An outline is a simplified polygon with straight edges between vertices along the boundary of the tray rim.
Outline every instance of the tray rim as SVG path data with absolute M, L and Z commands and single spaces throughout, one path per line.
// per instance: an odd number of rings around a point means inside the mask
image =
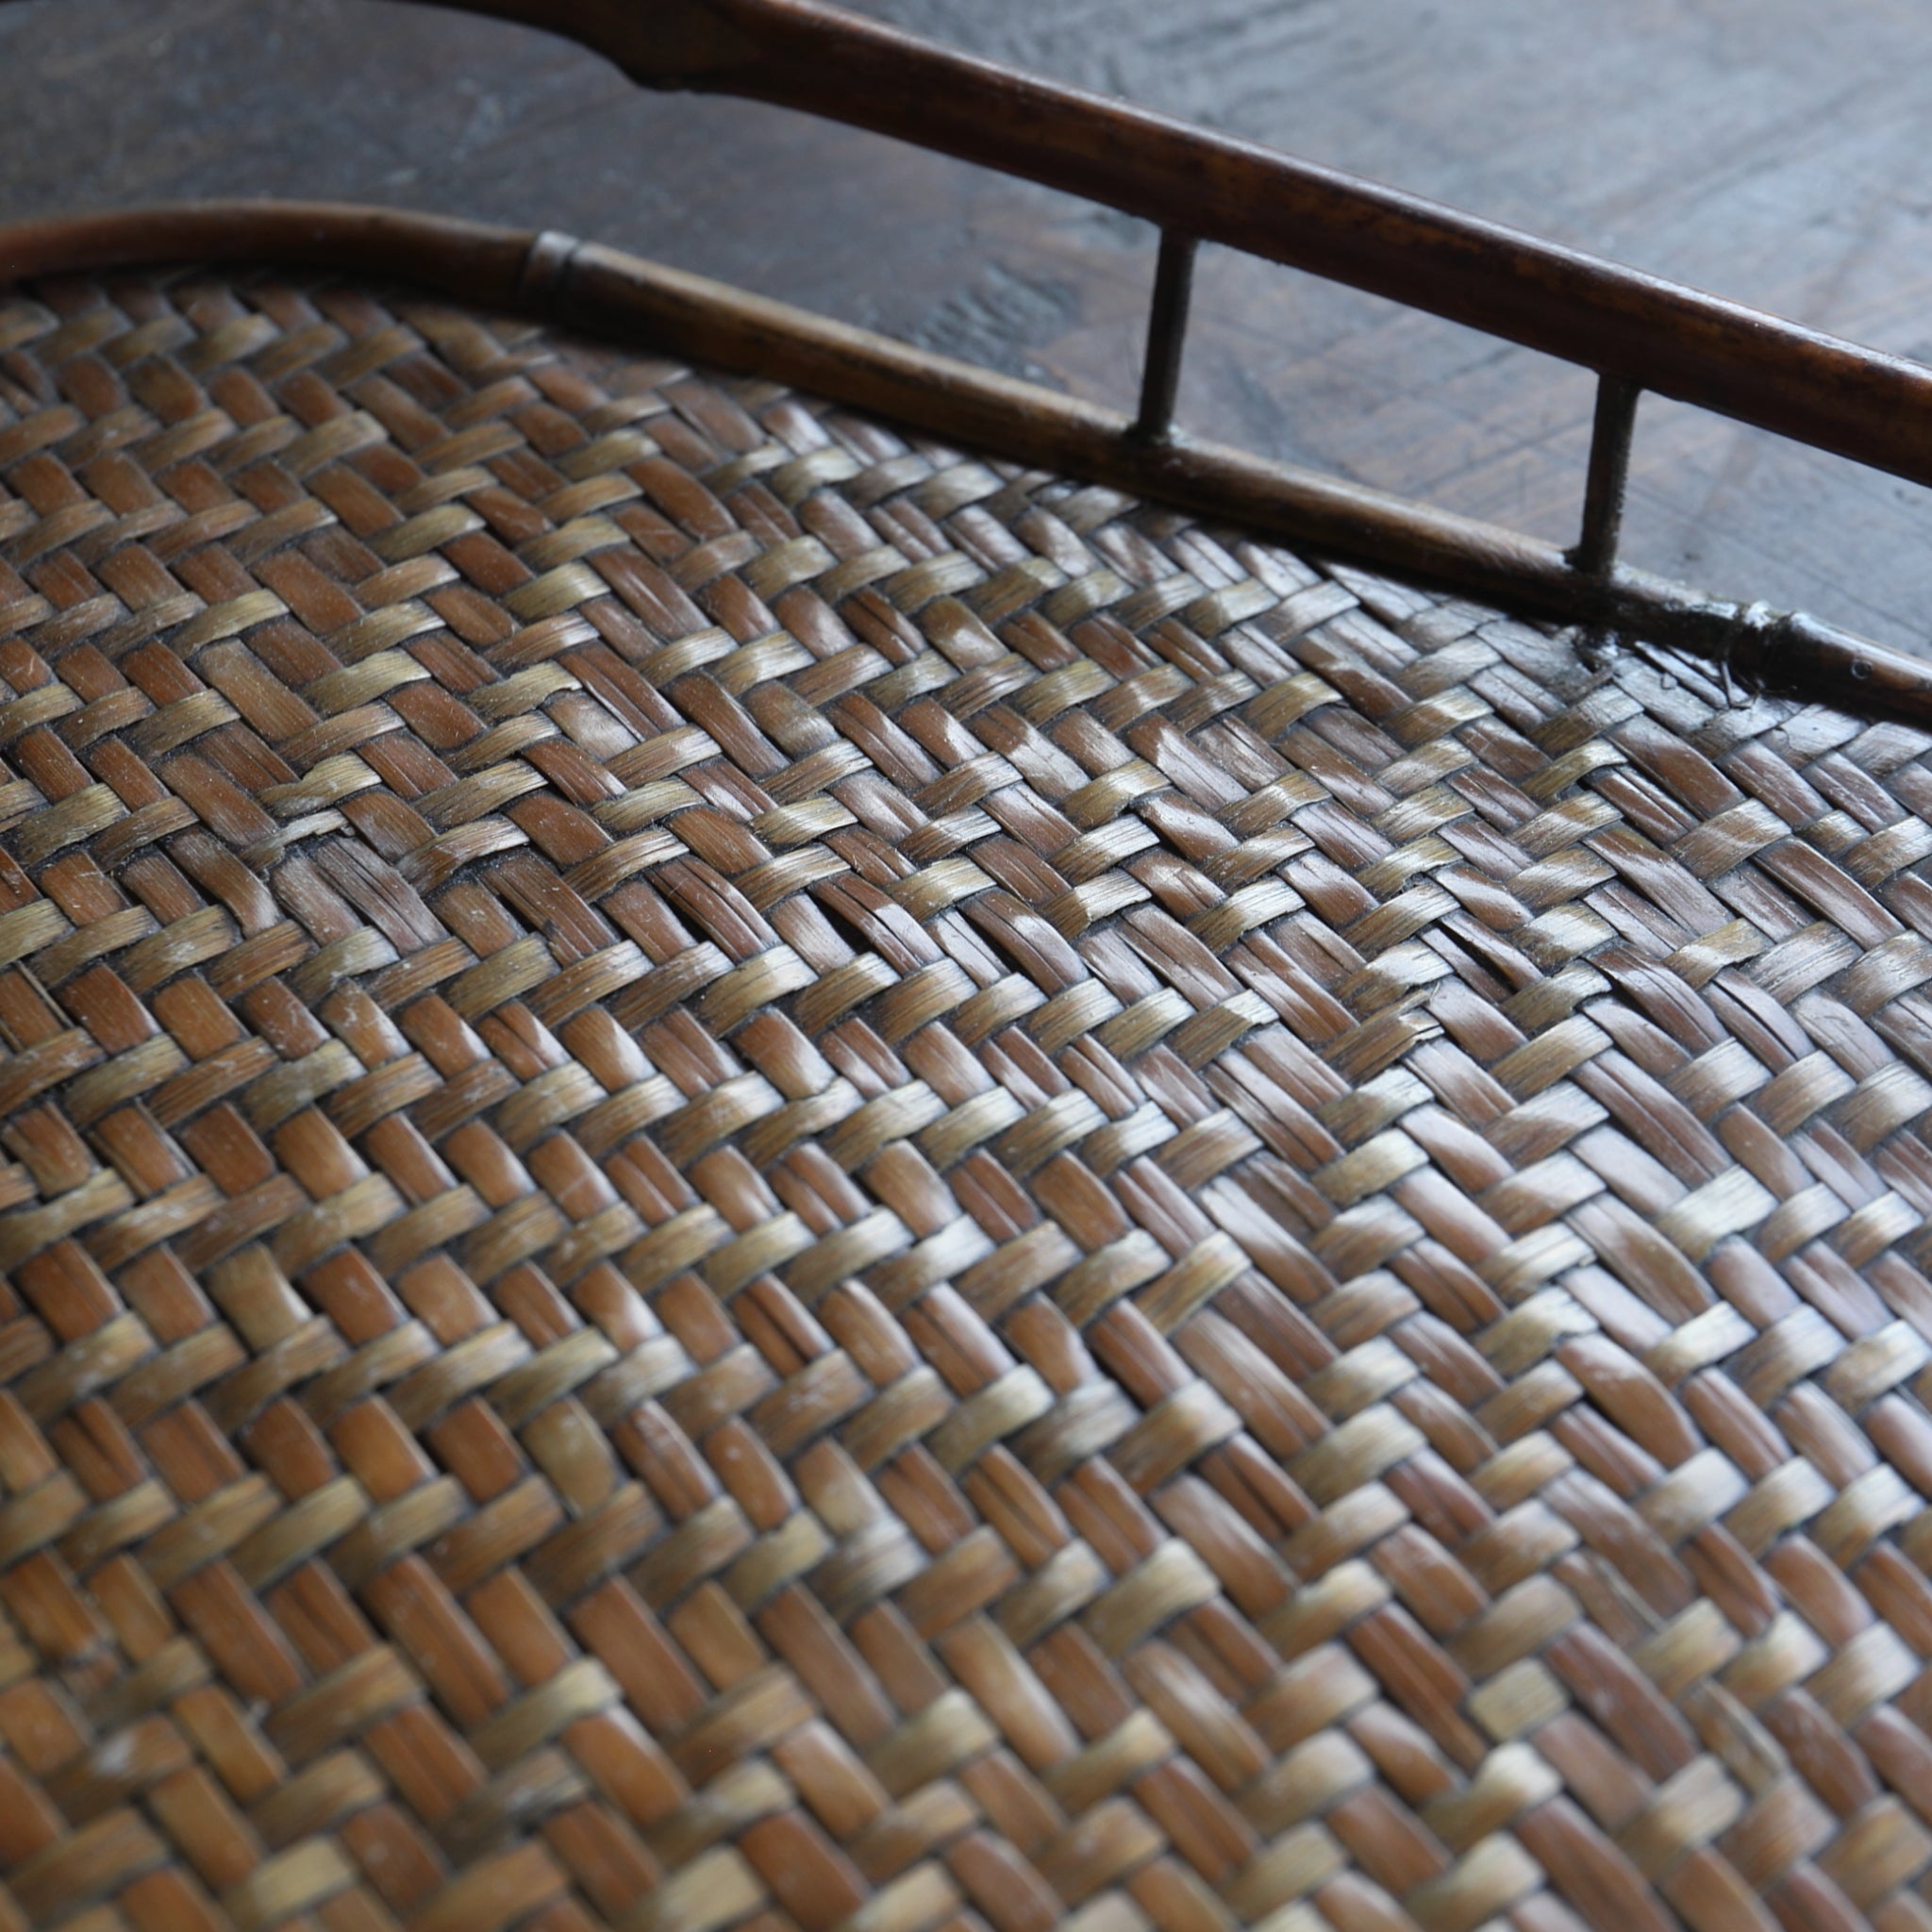
M 48 277 L 169 267 L 288 267 L 376 277 L 579 331 L 641 351 L 666 352 L 732 373 L 773 378 L 994 458 L 1048 469 L 1354 563 L 1599 635 L 1616 629 L 1716 659 L 1740 680 L 1923 719 L 1932 703 L 1932 666 L 1807 615 L 1726 599 L 1621 564 L 1604 575 L 1582 571 L 1559 546 L 1345 479 L 1177 434 L 1146 438 L 1127 413 L 885 337 L 645 257 L 550 230 L 520 229 L 434 213 L 336 201 L 222 200 L 161 203 L 0 225 L 0 288 Z

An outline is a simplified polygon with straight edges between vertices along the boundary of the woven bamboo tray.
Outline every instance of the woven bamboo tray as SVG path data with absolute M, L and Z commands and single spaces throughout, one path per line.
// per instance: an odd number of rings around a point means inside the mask
M 1758 694 L 1637 631 L 1606 655 L 1544 621 L 1554 565 L 1503 608 L 1283 542 L 1284 503 L 1246 473 L 1097 443 L 1083 475 L 1014 458 L 1087 419 L 1029 417 L 972 447 L 774 378 L 780 369 L 894 395 L 891 353 L 637 262 L 400 216 L 225 210 L 0 234 L 0 1932 L 1932 1932 L 1932 1297 L 1925 1221 L 1932 1208 L 1932 735 L 1879 716 Z M 1585 562 L 1594 589 L 1690 636 L 1714 608 Z M 1730 628 L 1799 645 L 1824 633 L 1732 610 Z M 541 320 L 570 278 L 600 336 Z M 731 375 L 662 345 L 692 341 L 765 373 Z M 1091 479 L 1142 464 L 1165 503 Z

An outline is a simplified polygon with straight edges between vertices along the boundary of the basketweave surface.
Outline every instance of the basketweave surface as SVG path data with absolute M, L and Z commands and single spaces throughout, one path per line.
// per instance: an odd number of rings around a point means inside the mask
M 64 277 L 0 300 L 0 1925 L 142 1932 L 1799 1932 L 1932 1927 L 1932 1423 L 1927 1419 L 1932 737 L 1821 707 L 1738 697 L 1689 665 L 1632 648 L 1592 667 L 1564 634 L 737 376 L 327 275 L 185 271 Z

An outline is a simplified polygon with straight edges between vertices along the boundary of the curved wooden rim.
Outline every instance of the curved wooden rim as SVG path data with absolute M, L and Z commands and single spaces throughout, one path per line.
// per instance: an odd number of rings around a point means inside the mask
M 536 234 L 438 215 L 341 203 L 212 201 L 43 218 L 0 226 L 0 283 L 64 274 L 179 263 L 283 263 L 343 270 L 416 281 L 478 303 L 513 304 Z
M 0 281 L 165 264 L 287 264 L 409 282 L 459 300 L 532 314 L 712 364 L 783 380 L 953 441 L 1274 534 L 1331 554 L 1589 625 L 1617 625 L 1719 659 L 1748 679 L 1781 683 L 1923 719 L 1932 717 L 1932 666 L 1810 619 L 1723 601 L 1624 567 L 1602 577 L 1578 569 L 1557 546 L 1340 479 L 1210 444 L 1137 441 L 1127 415 L 909 346 L 628 254 L 554 233 L 515 230 L 430 214 L 327 203 L 215 202 L 81 215 L 0 226 Z

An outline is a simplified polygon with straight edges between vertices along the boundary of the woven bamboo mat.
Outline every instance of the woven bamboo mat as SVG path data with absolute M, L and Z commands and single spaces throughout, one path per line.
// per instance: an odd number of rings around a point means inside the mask
M 281 280 L 54 285 L 0 301 L 0 1927 L 462 1932 L 1840 1932 L 1932 1929 L 1932 1422 L 1927 1422 L 1932 1072 L 1932 739 L 1720 691 L 1637 652 L 1590 674 L 1564 639 L 1059 480 L 962 457 L 806 399 L 415 302 Z

